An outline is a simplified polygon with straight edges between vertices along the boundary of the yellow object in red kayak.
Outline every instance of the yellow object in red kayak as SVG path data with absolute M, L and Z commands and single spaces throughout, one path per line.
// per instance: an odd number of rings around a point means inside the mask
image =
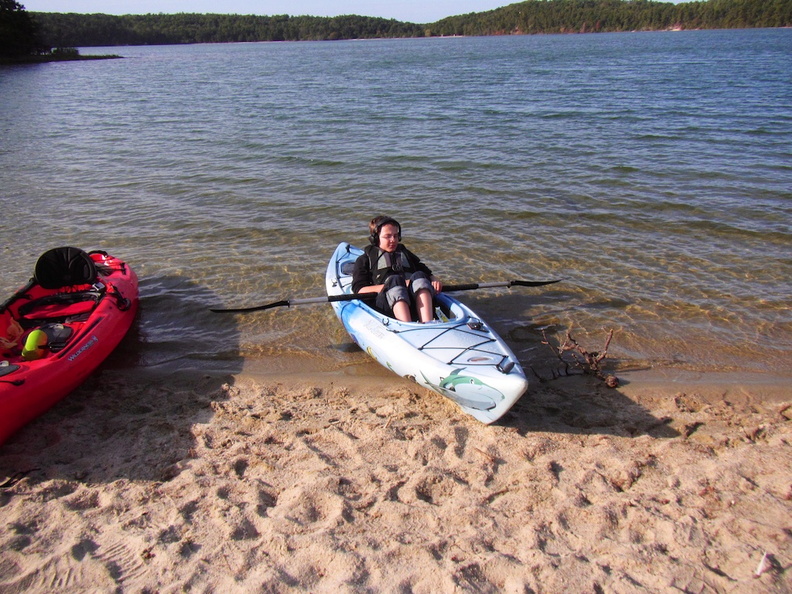
M 45 354 L 45 348 L 47 345 L 48 337 L 45 331 L 38 329 L 31 332 L 26 339 L 25 344 L 21 352 L 22 359 L 26 361 L 30 361 L 42 358 Z

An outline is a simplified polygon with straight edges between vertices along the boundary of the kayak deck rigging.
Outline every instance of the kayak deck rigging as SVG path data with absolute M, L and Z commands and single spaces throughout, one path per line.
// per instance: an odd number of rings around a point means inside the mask
M 462 322 L 452 325 L 446 324 L 423 344 L 414 344 L 415 348 L 421 351 L 432 351 L 438 353 L 449 350 L 448 345 L 433 345 L 433 343 L 439 342 L 445 335 L 453 333 L 458 340 L 461 335 L 468 334 L 479 341 L 463 346 L 456 346 L 454 356 L 449 359 L 446 357 L 442 358 L 433 354 L 435 358 L 445 361 L 447 365 L 453 365 L 465 355 L 470 352 L 480 352 L 484 353 L 479 360 L 469 358 L 465 361 L 465 365 L 492 365 L 491 356 L 500 356 L 501 361 L 508 358 L 497 347 L 497 341 L 492 337 L 473 332 L 466 332 L 463 328 L 468 327 L 468 323 Z M 394 333 L 405 334 L 423 332 L 423 328 L 392 329 Z M 483 348 L 486 345 L 493 345 L 492 349 L 488 350 Z

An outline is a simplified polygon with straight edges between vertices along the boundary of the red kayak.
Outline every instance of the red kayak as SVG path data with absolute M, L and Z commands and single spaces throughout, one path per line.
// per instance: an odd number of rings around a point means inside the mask
M 41 256 L 36 264 L 34 278 L 0 307 L 0 445 L 18 429 L 47 410 L 81 384 L 117 346 L 132 325 L 139 304 L 137 275 L 126 263 L 102 251 L 87 253 L 73 246 L 50 250 Z

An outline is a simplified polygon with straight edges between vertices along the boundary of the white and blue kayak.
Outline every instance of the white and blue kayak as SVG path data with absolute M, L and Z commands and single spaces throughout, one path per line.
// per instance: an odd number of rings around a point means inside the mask
M 340 243 L 329 262 L 326 277 L 327 294 L 336 314 L 356 344 L 381 364 L 401 376 L 409 379 L 452 400 L 466 413 L 486 424 L 495 422 L 508 411 L 527 390 L 528 382 L 516 357 L 500 337 L 469 308 L 445 292 L 438 294 L 435 299 L 437 319 L 428 323 L 402 322 L 375 310 L 362 300 L 332 300 L 332 296 L 351 295 L 353 263 L 364 251 L 347 243 Z

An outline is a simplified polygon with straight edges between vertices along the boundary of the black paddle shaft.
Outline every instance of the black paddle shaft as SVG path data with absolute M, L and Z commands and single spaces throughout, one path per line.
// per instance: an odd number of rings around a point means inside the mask
M 310 298 L 283 300 L 267 304 L 245 308 L 232 308 L 226 309 L 216 308 L 209 310 L 215 313 L 246 313 L 280 307 L 290 307 L 294 305 L 317 303 L 375 299 L 378 293 L 354 293 Z M 530 281 L 516 280 L 500 282 L 447 285 L 443 287 L 443 291 L 448 292 L 471 290 L 501 287 L 522 286 L 533 287 L 559 283 L 561 279 L 548 281 Z

